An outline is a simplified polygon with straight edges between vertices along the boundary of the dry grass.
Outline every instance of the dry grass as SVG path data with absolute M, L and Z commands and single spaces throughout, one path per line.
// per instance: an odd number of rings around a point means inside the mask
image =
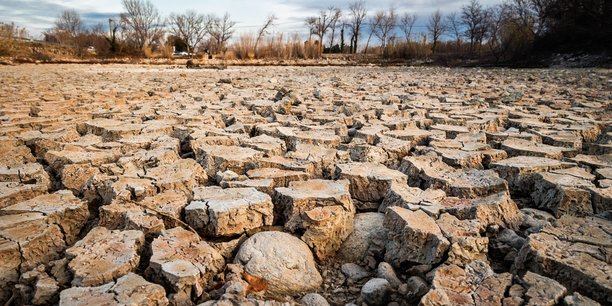
M 256 47 L 256 38 L 252 35 L 242 35 L 238 41 L 229 49 L 234 52 L 237 59 L 245 60 L 260 59 L 274 59 L 278 60 L 301 59 L 317 59 L 321 58 L 321 51 L 318 43 L 311 41 L 303 42 L 298 34 L 287 38 L 283 33 L 274 36 L 262 39 Z

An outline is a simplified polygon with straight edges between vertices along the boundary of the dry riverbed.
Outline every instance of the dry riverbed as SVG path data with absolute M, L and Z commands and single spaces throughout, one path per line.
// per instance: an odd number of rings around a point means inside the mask
M 232 67 L 225 69 L 187 69 L 181 66 L 98 65 L 19 65 L 0 68 L 0 304 L 69 305 L 415 305 L 607 305 L 612 304 L 612 102 L 612 75 L 609 70 L 536 70 L 382 67 Z

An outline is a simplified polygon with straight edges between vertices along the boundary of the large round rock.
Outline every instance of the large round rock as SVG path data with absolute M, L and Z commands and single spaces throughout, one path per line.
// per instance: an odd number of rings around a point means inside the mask
M 292 235 L 281 232 L 268 231 L 255 234 L 242 244 L 235 258 L 235 262 L 243 265 L 246 273 L 267 280 L 268 286 L 267 295 L 273 297 L 279 297 L 317 290 L 323 281 L 316 267 L 312 253 L 305 243 Z

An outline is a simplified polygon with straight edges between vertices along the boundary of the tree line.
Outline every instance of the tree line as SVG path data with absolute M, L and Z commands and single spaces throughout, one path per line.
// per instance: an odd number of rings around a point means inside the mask
M 306 38 L 297 34 L 288 36 L 281 33 L 271 36 L 270 29 L 275 26 L 278 17 L 269 15 L 254 34 L 243 34 L 235 38 L 236 24 L 228 13 L 218 16 L 190 10 L 182 13 L 172 13 L 164 17 L 149 0 L 122 0 L 123 13 L 104 24 L 86 27 L 77 11 L 67 9 L 58 16 L 53 28 L 44 33 L 46 40 L 72 46 L 79 55 L 84 55 L 93 47 L 100 56 L 159 54 L 170 57 L 172 50 L 190 53 L 229 54 L 239 58 L 290 57 L 313 58 L 325 53 L 356 53 L 377 54 L 386 58 L 433 58 L 437 57 L 470 58 L 487 58 L 495 62 L 516 60 L 541 50 L 574 51 L 598 51 L 611 49 L 612 25 L 612 0 L 506 0 L 499 4 L 485 7 L 477 0 L 466 1 L 459 11 L 443 13 L 440 9 L 427 16 L 405 13 L 400 14 L 394 7 L 371 12 L 364 0 L 353 1 L 345 8 L 330 6 L 305 19 Z M 414 31 L 418 21 L 422 24 L 423 31 Z

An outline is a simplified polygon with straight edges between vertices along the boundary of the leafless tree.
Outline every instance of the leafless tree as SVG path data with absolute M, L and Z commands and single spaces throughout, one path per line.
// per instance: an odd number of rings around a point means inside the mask
M 349 14 L 350 18 L 348 23 L 351 30 L 351 36 L 350 41 L 351 49 L 351 53 L 356 53 L 358 46 L 359 37 L 362 29 L 362 25 L 366 18 L 367 14 L 367 10 L 365 6 L 365 2 L 362 0 L 357 1 L 353 2 L 349 5 Z
M 412 30 L 417 19 L 417 14 L 412 14 L 406 13 L 401 17 L 400 22 L 400 26 L 405 36 L 406 42 L 409 42 L 411 38 L 412 32 Z
M 475 47 L 475 43 L 479 41 L 479 35 L 482 31 L 484 24 L 484 10 L 482 6 L 478 0 L 471 0 L 468 4 L 462 7 L 461 19 L 463 24 L 465 28 L 465 36 L 469 39 L 470 43 L 470 51 L 473 51 Z
M 374 16 L 370 17 L 369 22 L 370 20 L 370 32 L 368 38 L 366 42 L 366 45 L 364 49 L 364 54 L 367 53 L 372 36 L 375 34 L 379 26 L 382 21 L 384 16 L 383 15 L 384 12 L 380 11 L 378 11 Z
M 432 38 L 432 53 L 436 54 L 435 53 L 436 48 L 440 38 L 446 30 L 443 20 L 443 16 L 440 10 L 436 10 L 430 17 L 429 22 L 427 26 L 428 31 Z
M 55 26 L 54 31 L 59 32 L 63 32 L 67 34 L 71 37 L 75 37 L 79 34 L 84 32 L 85 28 L 82 22 L 80 15 L 77 11 L 73 10 L 64 10 L 57 18 L 55 22 Z
M 554 0 L 512 0 L 508 2 L 508 6 L 514 16 L 514 20 L 524 29 L 529 29 L 534 36 L 539 36 L 546 28 L 548 26 L 551 9 L 555 7 L 556 4 Z
M 388 43 L 397 24 L 397 14 L 395 8 L 391 7 L 388 11 L 382 11 L 376 13 L 377 17 L 378 15 L 380 20 L 374 34 L 381 42 L 381 46 L 384 50 Z
M 337 22 L 340 17 L 340 10 L 338 10 L 332 6 L 325 10 L 321 10 L 318 16 L 310 17 L 306 18 L 305 23 L 309 27 L 311 36 L 313 34 L 317 36 L 319 39 L 320 46 L 323 47 L 324 45 L 323 41 L 326 34 L 330 29 L 332 24 Z
M 507 6 L 501 4 L 492 7 L 488 9 L 489 13 L 487 14 L 488 18 L 485 22 L 485 24 L 487 31 L 487 44 L 489 47 L 489 49 L 496 59 L 496 61 L 499 61 L 501 54 L 500 52 L 502 48 L 500 48 L 501 42 L 501 35 L 502 29 L 507 18 Z
M 122 23 L 124 23 L 129 35 L 137 47 L 141 50 L 150 45 L 157 40 L 160 39 L 163 34 L 164 22 L 157 9 L 149 0 L 122 0 L 122 4 L 125 11 L 122 15 Z
M 211 21 L 206 15 L 198 13 L 195 11 L 191 10 L 181 14 L 171 14 L 169 17 L 170 29 L 172 34 L 184 41 L 187 46 L 188 52 L 189 53 L 196 49 L 198 45 L 202 42 L 208 33 L 211 25 Z
M 262 27 L 258 30 L 258 33 L 254 48 L 256 51 L 257 49 L 259 44 L 262 38 L 266 35 L 267 35 L 269 28 L 273 26 L 275 21 L 277 20 L 277 17 L 273 14 L 272 14 L 267 17 L 265 22 Z
M 234 35 L 236 22 L 232 21 L 229 13 L 225 13 L 222 18 L 216 17 L 212 18 L 210 34 L 215 42 L 216 48 L 220 51 L 224 51 L 226 42 Z
M 336 30 L 338 29 L 339 23 L 340 22 L 341 23 L 342 12 L 340 8 L 330 7 L 329 9 L 329 13 L 330 13 L 332 17 L 330 21 L 329 31 L 330 30 L 331 31 L 330 36 L 330 42 L 329 47 L 331 48 L 333 47 L 336 34 Z
M 459 18 L 457 12 L 450 12 L 445 18 L 446 27 L 447 27 L 449 32 L 454 36 L 457 46 L 459 46 L 460 45 L 462 33 L 461 32 L 461 26 Z

